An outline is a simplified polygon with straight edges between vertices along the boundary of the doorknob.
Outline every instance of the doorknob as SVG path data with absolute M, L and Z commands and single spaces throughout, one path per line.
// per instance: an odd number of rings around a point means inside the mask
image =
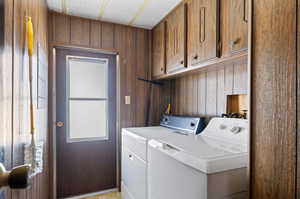
M 64 122 L 60 121 L 58 121 L 57 123 L 56 121 L 56 126 L 59 127 L 63 127 L 64 126 Z
M 0 189 L 7 186 L 13 189 L 24 189 L 28 187 L 29 181 L 29 177 L 30 165 L 25 165 L 13 168 L 11 171 L 7 171 L 2 163 L 0 163 Z

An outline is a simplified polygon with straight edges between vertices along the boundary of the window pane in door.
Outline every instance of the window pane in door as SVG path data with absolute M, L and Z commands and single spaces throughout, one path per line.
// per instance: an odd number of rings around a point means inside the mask
M 72 142 L 72 139 L 82 139 L 99 138 L 104 139 L 108 137 L 107 116 L 107 101 L 105 100 L 99 101 L 101 100 L 69 100 L 69 119 L 68 140 Z
M 107 78 L 108 64 L 108 60 L 104 59 L 100 60 L 96 59 L 85 59 L 79 58 L 69 57 L 67 61 L 68 61 L 69 78 L 69 98 L 107 98 Z

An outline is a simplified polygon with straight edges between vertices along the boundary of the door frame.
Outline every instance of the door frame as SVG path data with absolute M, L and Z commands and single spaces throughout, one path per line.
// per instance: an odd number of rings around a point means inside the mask
M 56 127 L 56 66 L 56 50 L 59 49 L 78 50 L 82 50 L 88 52 L 100 53 L 105 54 L 116 55 L 116 95 L 117 99 L 116 104 L 116 152 L 117 150 L 116 159 L 117 169 L 116 173 L 117 175 L 116 181 L 117 189 L 120 190 L 121 179 L 120 174 L 121 157 L 120 150 L 120 144 L 121 140 L 120 133 L 121 132 L 120 125 L 120 79 L 120 62 L 119 53 L 116 51 L 109 51 L 102 49 L 98 49 L 81 47 L 69 45 L 53 45 L 49 47 L 49 64 L 48 71 L 49 69 L 48 82 L 48 94 L 49 98 L 48 107 L 48 112 L 49 134 L 49 172 L 50 180 L 49 184 L 50 196 L 51 199 L 57 199 L 57 188 L 56 190 L 57 182 L 57 178 L 56 173 L 57 169 L 56 154 L 56 134 L 57 136 Z
M 248 58 L 247 62 L 248 66 L 247 65 L 248 75 L 248 125 L 248 152 L 248 166 L 247 164 L 248 170 L 248 174 L 247 172 L 248 178 L 248 194 L 247 194 L 249 199 L 252 198 L 252 192 L 251 188 L 252 180 L 251 175 L 252 177 L 252 166 L 251 162 L 252 158 L 252 143 L 253 145 L 252 136 L 252 95 L 253 97 L 252 90 L 252 38 L 253 34 L 252 23 L 253 23 L 252 19 L 253 11 L 252 13 L 253 5 L 253 0 L 248 0 Z

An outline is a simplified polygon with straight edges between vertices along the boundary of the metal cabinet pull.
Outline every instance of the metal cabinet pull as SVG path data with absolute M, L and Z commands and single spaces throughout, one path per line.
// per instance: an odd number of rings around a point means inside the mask
M 246 23 L 248 23 L 248 1 L 247 0 L 243 0 L 243 21 Z
M 205 7 L 201 7 L 200 10 L 200 29 L 199 31 L 200 43 L 203 43 L 205 40 L 205 25 L 206 27 L 205 20 L 205 15 L 206 15 L 205 11 Z

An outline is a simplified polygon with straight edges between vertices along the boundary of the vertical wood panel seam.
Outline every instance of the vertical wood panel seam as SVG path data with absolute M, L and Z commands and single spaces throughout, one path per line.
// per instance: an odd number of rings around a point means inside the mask
M 216 70 L 216 88 L 215 92 L 216 96 L 216 111 L 215 115 L 218 115 L 218 101 L 219 103 L 218 95 L 219 83 L 218 78 L 219 80 L 219 75 L 218 71 L 220 70 Z
M 14 167 L 14 138 L 15 140 L 14 131 L 14 90 L 14 74 L 15 68 L 14 70 L 15 64 L 14 58 L 15 40 L 14 34 L 15 30 L 15 25 L 12 25 L 11 40 L 12 40 L 11 53 L 11 65 L 12 63 L 11 72 L 11 81 L 12 79 L 11 88 L 11 97 L 12 95 L 11 102 L 11 116 L 10 114 L 11 122 L 11 130 L 10 135 L 11 133 L 10 148 L 10 159 L 11 157 L 10 166 L 11 168 Z M 12 24 L 15 24 L 15 0 L 12 0 L 12 17 Z M 9 194 L 12 199 L 13 196 L 13 192 L 11 191 L 10 190 Z
M 71 17 L 70 17 L 67 15 L 65 15 L 67 21 L 69 21 L 69 37 L 67 42 L 70 44 L 71 42 L 71 37 L 72 33 L 71 35 L 72 30 L 71 19 L 72 21 Z
M 299 78 L 299 68 L 298 70 L 299 64 L 299 60 L 298 62 L 299 56 L 298 54 L 299 50 L 298 46 L 299 38 L 298 30 L 299 26 L 299 22 L 298 18 L 299 12 L 298 5 L 299 7 L 299 0 L 296 0 L 296 33 L 295 31 L 296 37 L 295 47 L 296 49 L 296 90 L 295 88 L 296 92 L 296 138 L 295 140 L 296 144 L 295 149 L 296 147 L 295 160 L 295 180 L 295 199 L 299 198 L 298 197 L 298 189 L 299 183 L 298 178 L 299 174 L 297 173 L 299 172 L 298 165 L 299 158 L 298 160 L 298 146 L 299 128 L 298 122 L 299 118 L 298 110 L 299 112 L 299 105 L 298 101 L 300 100 L 298 94 L 300 93 L 298 92 L 299 86 L 299 82 L 298 84 Z
M 115 23 L 114 25 L 113 23 L 113 48 L 115 44 L 115 42 L 116 28 L 116 27 Z M 102 26 L 101 25 L 101 27 L 102 27 Z
M 137 117 L 136 111 L 138 107 L 137 102 L 136 104 L 137 100 L 137 94 L 136 96 L 137 85 L 137 80 L 138 82 L 137 78 L 136 78 L 135 79 L 134 77 L 134 82 L 133 87 L 134 85 L 133 92 L 130 94 L 133 95 L 134 93 L 134 105 L 135 107 L 133 109 L 133 116 L 134 114 L 133 121 L 134 119 L 133 123 L 135 127 L 137 124 L 137 120 L 136 115 Z M 136 29 L 134 29 L 134 39 L 135 43 L 134 41 L 135 54 L 137 55 L 138 48 L 136 47 L 138 47 L 138 43 L 137 41 L 138 37 L 138 33 Z M 134 56 L 134 61 L 135 63 L 133 65 L 135 69 L 134 73 L 136 77 L 137 77 L 138 71 L 137 73 L 138 69 L 138 56 Z
M 236 70 L 235 72 L 236 67 L 236 63 L 234 62 L 233 61 L 232 68 L 232 83 L 231 87 L 232 85 L 231 89 L 231 93 L 234 94 L 235 94 L 235 88 L 234 90 L 235 86 L 234 88 L 235 82 L 235 76 Z
M 204 114 L 207 115 L 207 99 L 208 95 L 207 90 L 208 92 L 207 85 L 207 72 L 206 70 L 204 76 L 204 80 L 205 88 L 204 86 L 205 90 L 205 93 L 204 91 L 205 95 L 205 100 L 204 105 L 205 111 L 204 109 Z
M 14 131 L 14 109 L 14 102 L 15 104 L 14 95 L 15 95 L 14 88 L 14 82 L 15 64 L 14 58 L 15 56 L 14 52 L 15 46 L 15 39 L 14 34 L 15 30 L 15 0 L 12 0 L 12 22 L 14 25 L 12 25 L 12 31 L 11 35 L 12 39 L 12 44 L 11 48 L 12 60 L 11 65 L 12 63 L 12 76 L 11 81 L 12 79 L 11 92 L 12 99 L 11 102 L 11 140 L 11 168 L 14 167 L 14 138 L 15 140 Z M 12 190 L 10 193 L 12 199 L 13 192 L 12 194 Z
M 52 29 L 52 42 L 56 41 L 56 33 L 55 35 L 56 29 L 55 23 L 56 17 L 55 19 L 55 14 L 51 15 L 52 20 L 51 18 L 51 21 L 52 25 L 50 26 L 54 27 Z
M 197 114 L 199 114 L 199 102 L 198 104 L 199 100 L 199 95 L 198 88 L 199 90 L 198 77 L 197 79 L 198 75 L 197 73 L 194 77 L 195 79 L 194 86 L 196 83 L 196 89 L 195 87 L 194 92 L 196 92 L 196 101 L 197 107 L 196 111 L 193 111 Z
M 91 43 L 92 31 L 91 32 L 92 28 L 91 27 L 92 25 L 90 20 L 88 20 L 89 24 L 89 39 L 88 46 L 91 46 Z

